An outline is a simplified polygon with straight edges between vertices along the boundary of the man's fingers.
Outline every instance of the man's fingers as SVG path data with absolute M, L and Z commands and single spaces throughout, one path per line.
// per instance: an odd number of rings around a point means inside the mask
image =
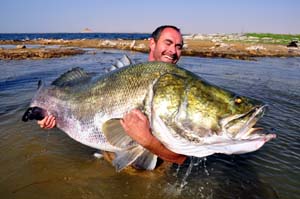
M 50 125 L 49 123 L 49 128 L 54 128 L 56 124 L 56 122 L 55 118 L 52 118 L 51 121 Z
M 45 127 L 49 129 L 53 128 L 56 124 L 56 121 L 54 116 L 51 116 L 47 117 L 47 119 L 45 123 Z
M 53 125 L 51 124 L 55 123 L 55 120 L 56 118 L 52 116 L 49 118 L 49 124 Z
M 38 125 L 40 125 L 41 128 L 44 128 L 45 126 L 46 117 L 42 120 L 37 121 Z
M 148 120 L 146 116 L 145 117 L 144 113 L 137 109 L 135 109 L 130 112 L 132 115 L 133 116 L 134 116 L 139 119 L 143 121 L 147 121 Z
M 56 126 L 56 118 L 54 116 L 50 115 L 48 116 L 47 116 L 42 120 L 36 122 L 40 125 L 41 128 L 47 129 L 50 129 Z
M 44 119 L 40 120 L 37 121 L 38 124 L 41 125 L 45 123 L 46 117 Z
M 48 126 L 49 122 L 49 116 L 47 117 L 45 117 L 44 125 L 47 126 Z
M 120 121 L 121 125 L 126 132 L 128 129 L 128 128 L 124 120 L 125 119 L 121 119 Z

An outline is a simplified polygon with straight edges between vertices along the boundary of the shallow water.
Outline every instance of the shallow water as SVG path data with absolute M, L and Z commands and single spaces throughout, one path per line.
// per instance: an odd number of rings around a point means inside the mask
M 300 123 L 299 115 L 300 111 L 300 58 L 265 58 L 254 61 L 245 61 L 222 59 L 208 59 L 193 57 L 183 57 L 179 64 L 215 84 L 244 95 L 256 98 L 265 102 L 269 105 L 268 111 L 259 122 L 259 126 L 263 126 L 268 132 L 275 132 L 279 137 L 269 142 L 257 152 L 241 155 L 215 155 L 200 159 L 190 159 L 181 167 L 174 165 L 162 175 L 155 172 L 144 175 L 129 174 L 125 172 L 117 173 L 111 165 L 102 159 L 97 159 L 92 156 L 95 150 L 74 141 L 58 129 L 46 130 L 40 129 L 35 122 L 22 123 L 21 117 L 35 92 L 38 80 L 43 79 L 47 85 L 62 73 L 74 67 L 80 66 L 88 71 L 101 73 L 125 52 L 138 63 L 148 58 L 145 54 L 113 50 L 90 50 L 88 53 L 72 57 L 44 60 L 0 61 L 0 167 L 0 192 L 1 198 L 171 198 L 280 198 L 295 199 L 300 197 L 300 135 L 299 131 Z

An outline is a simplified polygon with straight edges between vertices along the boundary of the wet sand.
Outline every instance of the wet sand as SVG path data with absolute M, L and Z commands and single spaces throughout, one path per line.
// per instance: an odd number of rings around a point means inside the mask
M 300 56 L 300 47 L 288 47 L 285 45 L 258 43 L 252 43 L 241 41 L 224 41 L 204 40 L 188 38 L 184 40 L 185 45 L 181 55 L 204 57 L 216 57 L 247 60 L 250 59 L 255 59 L 255 57 L 291 57 Z M 57 45 L 65 47 L 94 48 L 106 49 L 104 48 L 127 50 L 147 53 L 149 51 L 148 40 L 120 40 L 84 39 L 69 40 L 55 39 L 42 39 L 38 40 L 19 41 L 11 40 L 0 41 L 0 45 L 41 45 L 45 46 L 52 45 Z M 31 48 L 19 49 L 6 49 L 2 48 L 0 51 L 0 59 L 10 59 L 47 58 L 63 56 L 83 53 L 75 49 L 71 50 L 67 48 L 57 48 L 49 50 L 45 50 L 45 48 L 29 49 Z

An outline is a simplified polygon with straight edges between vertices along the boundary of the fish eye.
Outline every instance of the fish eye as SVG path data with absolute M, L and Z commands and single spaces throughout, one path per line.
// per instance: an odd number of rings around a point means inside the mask
M 237 95 L 234 99 L 235 104 L 239 105 L 240 104 L 243 102 L 242 98 L 238 96 Z

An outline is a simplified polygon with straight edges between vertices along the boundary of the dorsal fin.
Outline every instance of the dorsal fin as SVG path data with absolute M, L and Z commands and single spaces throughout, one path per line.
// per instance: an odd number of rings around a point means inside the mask
M 52 82 L 52 85 L 59 86 L 57 87 L 71 86 L 75 84 L 79 84 L 77 83 L 80 82 L 88 80 L 90 77 L 91 76 L 82 69 L 83 68 L 77 67 L 75 68 L 74 68 L 61 75 L 61 76 Z
M 129 57 L 125 54 L 124 54 L 122 58 L 117 60 L 116 63 L 117 64 L 112 65 L 110 68 L 106 69 L 106 72 L 110 72 L 117 69 L 133 64 L 133 63 Z
M 122 67 L 127 66 L 133 64 L 133 63 L 129 57 L 125 54 L 124 54 L 122 58 L 120 60 L 121 64 L 122 62 Z

